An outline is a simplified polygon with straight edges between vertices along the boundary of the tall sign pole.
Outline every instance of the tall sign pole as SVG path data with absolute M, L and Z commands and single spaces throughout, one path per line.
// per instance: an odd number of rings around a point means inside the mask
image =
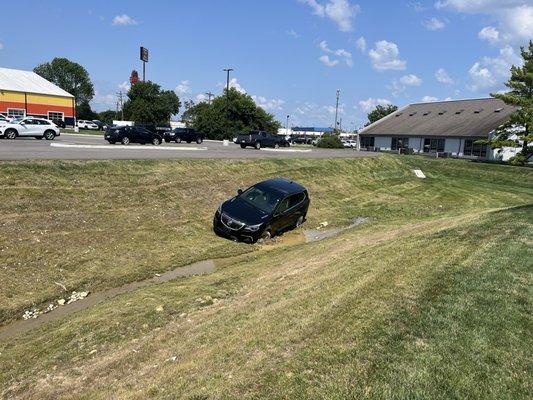
M 335 123 L 334 130 L 336 131 L 338 128 L 337 124 L 338 122 L 338 112 L 339 100 L 340 94 L 340 90 L 339 88 L 336 92 L 336 100 L 335 117 Z
M 145 66 L 146 64 L 149 60 L 149 52 L 147 48 L 141 46 L 140 49 L 140 58 L 143 63 L 143 83 L 145 80 Z

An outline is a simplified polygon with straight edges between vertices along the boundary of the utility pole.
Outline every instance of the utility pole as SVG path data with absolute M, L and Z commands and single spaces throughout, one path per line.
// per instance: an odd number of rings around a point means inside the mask
M 230 72 L 234 70 L 233 68 L 227 68 L 223 70 L 227 73 L 226 95 L 226 118 L 227 116 L 226 132 L 225 139 L 228 140 L 229 138 L 229 134 L 228 130 L 229 126 L 229 90 L 230 76 Z
M 338 109 L 340 94 L 340 89 L 337 89 L 336 94 L 336 100 L 335 117 L 335 122 L 334 129 L 337 130 L 338 126 L 337 127 Z
M 123 105 L 123 92 L 121 91 L 120 90 L 117 94 L 118 98 L 117 105 L 117 114 L 118 112 L 118 104 L 120 104 L 121 115 L 121 119 L 122 121 L 124 120 Z
M 205 92 L 205 93 L 208 97 L 208 104 L 211 104 L 211 99 L 214 95 L 213 93 L 209 91 L 210 92 Z
M 286 136 L 289 135 L 289 123 L 290 115 L 287 115 L 286 118 Z

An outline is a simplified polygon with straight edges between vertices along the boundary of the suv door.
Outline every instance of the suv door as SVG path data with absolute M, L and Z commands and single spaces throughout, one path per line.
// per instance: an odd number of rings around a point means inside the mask
M 39 121 L 29 118 L 25 119 L 20 122 L 19 136 L 31 136 L 38 135 L 39 131 Z

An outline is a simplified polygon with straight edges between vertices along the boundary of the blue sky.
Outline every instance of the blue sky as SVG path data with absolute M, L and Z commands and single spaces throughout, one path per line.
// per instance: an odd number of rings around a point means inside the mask
M 400 106 L 411 102 L 482 97 L 502 89 L 511 64 L 519 62 L 519 47 L 533 37 L 533 0 L 432 0 L 428 1 L 330 0 L 256 0 L 104 1 L 39 1 L 19 0 L 17 8 L 24 11 L 24 18 L 4 18 L 0 30 L 0 66 L 28 70 L 57 56 L 66 57 L 82 64 L 89 72 L 97 93 L 92 104 L 97 111 L 115 107 L 116 91 L 126 88 L 131 69 L 142 70 L 138 52 L 141 44 L 150 49 L 147 78 L 177 92 L 180 98 L 203 101 L 205 91 L 221 94 L 225 80 L 224 67 L 234 68 L 232 85 L 252 95 L 258 104 L 284 121 L 287 114 L 291 115 L 291 125 L 332 126 L 334 118 L 335 91 L 341 89 L 340 112 L 344 128 L 359 127 L 366 121 L 366 113 L 378 103 L 392 103 Z

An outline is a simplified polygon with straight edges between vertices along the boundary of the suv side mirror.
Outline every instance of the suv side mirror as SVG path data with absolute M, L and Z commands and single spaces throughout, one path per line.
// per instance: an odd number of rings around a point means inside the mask
M 21 121 L 20 124 L 21 125 L 26 125 L 26 122 L 25 121 Z
M 238 189 L 237 192 L 238 195 L 240 195 L 244 192 L 243 191 L 242 189 Z

